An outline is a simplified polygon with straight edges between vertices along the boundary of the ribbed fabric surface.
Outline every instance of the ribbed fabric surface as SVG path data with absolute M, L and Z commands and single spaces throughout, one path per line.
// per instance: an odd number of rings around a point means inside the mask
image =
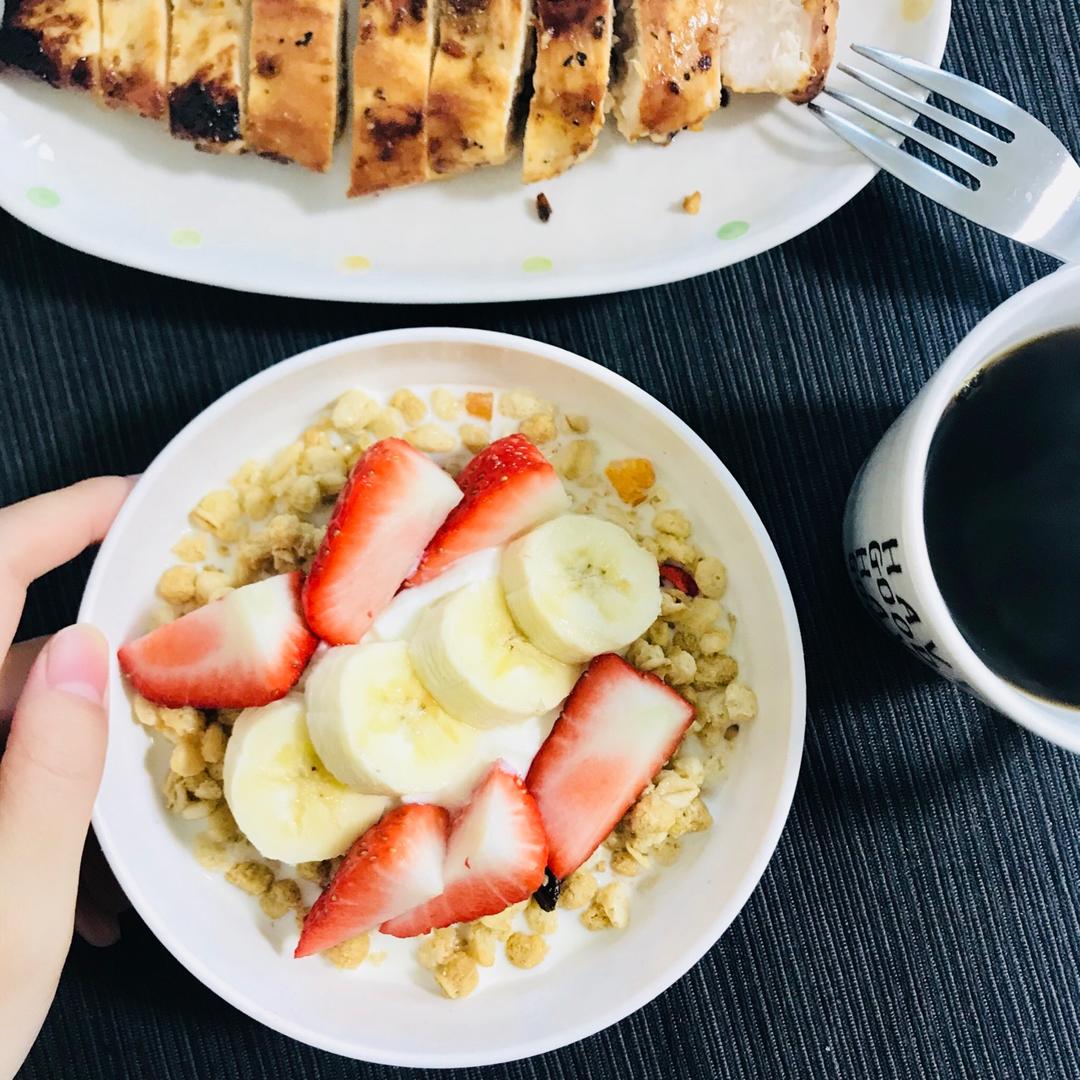
M 260 298 L 168 281 L 75 254 L 0 218 L 0 497 L 5 503 L 99 471 L 138 472 L 183 424 L 228 388 L 278 359 L 341 336 L 390 327 L 448 323 L 511 331 L 561 345 L 620 371 L 669 405 L 703 435 L 744 485 L 775 540 L 792 585 L 805 639 L 810 689 L 806 750 L 792 816 L 764 879 L 731 929 L 698 966 L 662 997 L 614 1028 L 556 1054 L 460 1076 L 547 1080 L 590 1078 L 1080 1078 L 1080 761 L 1027 734 L 931 675 L 871 627 L 846 582 L 840 550 L 841 508 L 854 474 L 883 431 L 965 332 L 1006 297 L 1053 268 L 1052 262 L 981 231 L 882 178 L 830 221 L 787 246 L 736 268 L 673 286 L 588 300 L 453 309 L 346 306 Z M 102 952 L 76 943 L 53 1010 L 22 1075 L 39 1078 L 389 1077 L 394 1070 L 337 1059 L 273 1034 L 220 1001 L 180 967 L 131 914 L 120 945 Z M 1026 105 L 1080 154 L 1080 8 L 1075 0 L 1002 4 L 957 0 L 947 65 Z M 22 624 L 25 635 L 54 630 L 75 617 L 86 560 L 35 585 Z

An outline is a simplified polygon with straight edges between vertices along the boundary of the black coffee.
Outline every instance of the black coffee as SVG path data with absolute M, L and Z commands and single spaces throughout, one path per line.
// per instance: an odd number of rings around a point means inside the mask
M 927 465 L 924 520 L 932 569 L 941 592 L 963 636 L 989 668 L 1021 688 L 1058 702 L 1080 707 L 1080 328 L 1037 339 L 989 363 L 962 389 L 944 415 L 933 440 Z

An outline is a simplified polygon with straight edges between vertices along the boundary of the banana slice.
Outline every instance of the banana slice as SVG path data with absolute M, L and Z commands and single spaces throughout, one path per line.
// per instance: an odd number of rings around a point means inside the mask
M 532 642 L 542 651 L 567 663 L 585 662 L 604 652 L 617 651 L 629 645 L 647 629 L 660 613 L 660 588 L 656 559 L 634 541 L 622 527 L 592 516 L 565 515 L 541 525 L 505 548 L 501 565 L 501 580 L 512 617 Z
M 384 812 L 390 801 L 383 797 L 354 793 L 337 781 L 322 764 L 308 735 L 303 697 L 293 694 L 269 705 L 244 710 L 236 720 L 227 746 L 224 764 L 225 799 L 239 827 L 262 856 L 291 864 L 328 859 L 341 854 Z
M 498 581 L 493 579 L 467 585 L 429 608 L 421 618 L 408 649 L 420 680 L 447 712 L 475 728 L 488 728 L 517 723 L 527 718 L 541 716 L 562 702 L 571 690 L 581 670 L 544 654 L 524 637 L 513 622 Z
M 358 790 L 389 795 L 427 793 L 455 785 L 475 770 L 476 731 L 448 716 L 416 677 L 405 641 L 332 647 L 312 667 L 305 686 L 309 730 L 313 743 L 328 769 L 341 781 Z

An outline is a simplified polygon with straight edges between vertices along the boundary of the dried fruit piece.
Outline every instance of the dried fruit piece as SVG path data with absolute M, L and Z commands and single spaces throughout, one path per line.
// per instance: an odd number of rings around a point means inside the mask
M 465 406 L 467 414 L 486 421 L 490 421 L 493 415 L 494 395 L 490 392 L 466 392 L 465 397 Z
M 621 500 L 631 506 L 639 505 L 655 482 L 655 472 L 652 462 L 645 458 L 629 458 L 610 461 L 605 469 L 605 473 Z
M 659 569 L 661 584 L 670 586 L 691 597 L 696 597 L 699 593 L 699 587 L 693 575 L 681 564 L 669 561 L 661 564 Z
M 543 911 L 548 912 L 555 910 L 559 900 L 561 885 L 560 880 L 548 867 L 543 884 L 533 893 L 533 899 Z

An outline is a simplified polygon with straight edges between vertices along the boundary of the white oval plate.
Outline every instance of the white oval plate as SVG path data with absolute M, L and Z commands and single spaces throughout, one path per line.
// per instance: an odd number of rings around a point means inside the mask
M 639 1008 L 684 974 L 726 930 L 756 885 L 779 839 L 798 777 L 805 725 L 805 680 L 801 640 L 790 591 L 768 534 L 744 493 L 702 440 L 662 405 L 618 375 L 561 349 L 515 337 L 470 330 L 397 330 L 328 344 L 268 369 L 228 393 L 185 427 L 145 471 L 99 551 L 83 599 L 79 619 L 98 624 L 114 647 L 139 632 L 173 543 L 187 528 L 186 511 L 251 456 L 265 457 L 297 436 L 327 402 L 354 385 L 385 393 L 399 386 L 487 385 L 502 390 L 527 383 L 556 402 L 587 413 L 614 453 L 649 454 L 672 501 L 691 515 L 699 545 L 722 556 L 729 569 L 728 603 L 739 618 L 736 653 L 742 676 L 759 694 L 759 717 L 743 731 L 728 777 L 708 801 L 716 823 L 705 832 L 689 837 L 678 862 L 646 882 L 632 902 L 631 925 L 623 932 L 587 933 L 572 912 L 564 911 L 547 959 L 533 971 L 514 971 L 505 960 L 483 972 L 479 989 L 466 1000 L 446 1002 L 409 954 L 343 973 L 320 959 L 293 961 L 288 946 L 296 933 L 287 919 L 270 927 L 251 897 L 198 866 L 178 819 L 164 811 L 160 789 L 168 765 L 132 717 L 125 686 L 113 670 L 108 755 L 93 819 L 97 836 L 123 890 L 154 933 L 195 976 L 246 1014 L 293 1038 L 356 1059 L 423 1068 L 470 1066 L 506 1061 L 554 1049 L 600 1030 Z M 372 949 L 390 948 L 394 943 L 378 934 Z M 633 431 L 632 448 L 615 433 Z
M 468 302 L 543 298 L 604 293 L 680 280 L 744 260 L 802 233 L 844 205 L 875 176 L 874 169 L 824 129 L 807 110 L 773 98 L 742 98 L 710 119 L 702 133 L 682 133 L 668 148 L 625 144 L 608 125 L 594 157 L 559 179 L 526 188 L 519 182 L 519 162 L 454 180 L 352 201 L 345 199 L 347 143 L 340 143 L 334 170 L 323 177 L 253 157 L 223 159 L 195 152 L 146 121 L 100 111 L 93 103 L 8 73 L 0 78 L 0 206 L 39 231 L 65 244 L 114 261 L 178 278 L 249 291 L 306 298 L 390 302 Z M 952 0 L 843 0 L 839 31 L 841 56 L 851 41 L 874 43 L 936 64 L 943 54 Z M 543 188 L 555 212 L 546 226 L 535 217 L 534 198 Z M 701 213 L 693 217 L 681 211 L 681 198 L 695 190 L 702 192 Z

